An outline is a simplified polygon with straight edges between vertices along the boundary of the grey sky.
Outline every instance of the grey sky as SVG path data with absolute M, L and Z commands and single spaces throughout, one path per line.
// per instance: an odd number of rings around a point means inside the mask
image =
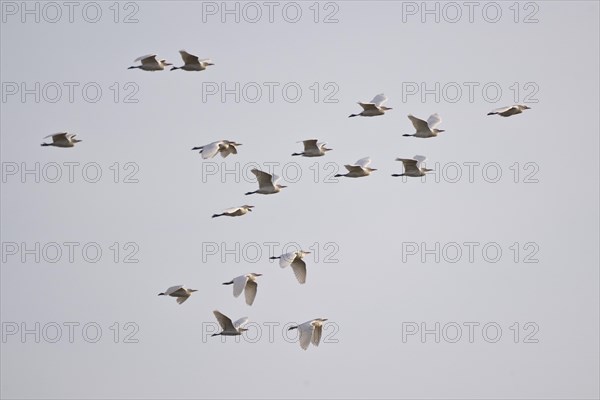
M 221 22 L 221 2 L 121 2 L 116 24 L 113 2 L 97 2 L 103 13 L 97 23 L 88 23 L 80 12 L 86 3 L 77 3 L 72 24 L 63 5 L 61 19 L 52 24 L 55 13 L 39 2 L 40 23 L 31 15 L 21 22 L 21 2 L 2 2 L 1 36 L 2 267 L 1 272 L 1 393 L 3 398 L 591 398 L 599 397 L 599 289 L 598 220 L 599 2 L 496 2 L 502 13 L 496 24 L 491 2 L 477 2 L 471 23 L 461 1 L 462 19 L 452 24 L 453 10 L 439 2 L 440 22 L 431 14 L 421 21 L 421 2 L 277 2 L 272 24 L 261 1 L 262 20 L 251 24 L 252 9 L 239 2 L 240 23 L 231 15 Z M 216 63 L 204 72 L 127 70 L 138 56 L 152 52 L 180 66 L 180 48 Z M 284 324 L 329 317 L 322 344 L 304 351 L 282 338 Z M 204 337 L 215 325 L 214 308 L 235 319 L 248 315 L 257 341 Z M 280 254 L 290 242 L 317 253 L 307 257 L 308 283 L 299 286 L 290 269 L 281 269 L 267 257 Z M 257 188 L 249 169 L 271 163 L 288 187 L 274 196 L 243 195 Z M 250 308 L 221 283 L 246 272 L 262 272 L 255 304 Z M 424 181 L 390 177 L 403 169 L 394 158 L 425 154 L 428 166 L 437 170 Z M 441 114 L 443 134 L 430 140 L 401 137 L 413 131 L 407 113 L 425 119 L 434 112 Z M 241 142 L 238 155 L 204 161 L 190 148 L 224 138 Z M 367 155 L 378 170 L 368 177 L 327 182 L 330 174 Z M 383 91 L 392 110 L 378 118 L 346 118 L 364 102 Z M 318 159 L 290 157 L 308 137 L 326 141 L 333 151 Z M 40 147 L 43 136 L 60 131 L 74 132 L 84 141 L 72 149 Z M 200 290 L 181 306 L 156 294 L 177 283 Z M 491 109 L 516 103 L 528 104 L 533 109 L 509 118 L 485 115 Z M 244 204 L 256 206 L 244 217 L 211 219 L 213 213 Z M 423 322 L 429 330 L 440 324 L 440 340 L 406 333 Z M 38 263 L 12 244 L 34 246 L 48 249 Z M 94 242 L 103 252 L 96 264 L 81 256 L 85 244 L 93 258 Z M 31 334 L 21 338 L 21 323 L 31 330 L 40 322 L 40 344 Z M 48 262 L 53 241 L 64 251 L 57 263 Z M 39 164 L 39 184 L 32 173 L 21 178 L 21 167 L 32 169 Z M 55 344 L 46 339 L 54 336 L 53 322 L 62 328 L 62 336 Z M 303 11 L 298 23 L 288 22 L 296 5 Z M 40 90 L 21 99 L 22 84 L 34 91 L 38 81 Z M 78 242 L 72 263 L 65 242 Z M 103 333 L 97 343 L 88 343 L 97 325 Z M 236 81 L 241 91 L 221 97 L 221 84 L 235 92 Z M 497 325 L 503 333 L 496 343 L 488 343 Z M 77 323 L 71 344 L 66 323 Z M 439 262 L 421 250 L 436 248 Z M 473 343 L 469 341 L 468 323 L 475 323 Z M 472 263 L 465 243 L 475 242 Z M 65 163 L 75 163 L 72 183 Z M 463 336 L 451 344 L 457 324 Z M 490 261 L 498 247 L 503 252 L 497 262 Z M 122 23 L 131 11 L 138 22 Z M 98 169 L 103 173 L 97 183 L 90 183 Z M 57 164 L 62 177 L 52 184 Z M 81 328 L 96 323 L 84 338 Z M 278 323 L 270 339 L 268 323 Z M 422 99 L 422 85 L 433 92 Z M 458 245 L 463 255 L 452 263 Z M 139 263 L 123 262 L 128 253 Z M 95 87 L 103 93 L 92 103 Z M 494 88 L 503 91 L 496 102 Z

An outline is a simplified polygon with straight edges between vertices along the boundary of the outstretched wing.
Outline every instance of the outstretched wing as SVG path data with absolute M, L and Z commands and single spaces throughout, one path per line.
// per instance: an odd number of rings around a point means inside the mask
M 142 65 L 158 65 L 158 61 L 156 59 L 156 55 L 155 54 L 151 55 L 147 55 L 139 57 L 133 61 L 140 61 Z
M 412 158 L 418 162 L 416 164 L 417 168 L 420 168 L 422 164 L 427 158 L 424 156 L 420 155 L 416 155 Z
M 236 329 L 237 329 L 248 323 L 249 320 L 248 317 L 242 317 L 234 322 L 233 325 L 235 328 Z
M 417 132 L 428 131 L 429 131 L 429 126 L 427 122 L 421 119 L 417 118 L 412 115 L 408 115 L 408 116 Z
M 298 257 L 292 262 L 291 266 L 294 273 L 297 279 L 300 284 L 304 284 L 306 281 L 306 264 L 303 260 Z
M 322 329 L 323 327 L 321 322 L 316 322 L 318 323 L 314 323 L 314 328 L 312 336 L 312 343 L 315 347 L 319 345 L 322 334 Z
M 259 188 L 263 189 L 274 189 L 273 181 L 273 177 L 272 175 L 257 169 L 252 169 L 251 171 L 257 178 L 259 184 Z
M 199 61 L 198 57 L 186 52 L 185 50 L 180 50 L 179 52 L 185 64 L 197 64 L 200 62 Z
M 436 112 L 429 117 L 427 121 L 428 127 L 432 130 L 436 128 L 441 122 L 442 121 L 440 116 Z
M 257 292 L 257 283 L 251 280 L 248 280 L 247 284 L 246 282 L 245 295 L 246 302 L 248 305 L 252 305 L 255 299 Z
M 312 322 L 307 322 L 298 326 L 299 336 L 299 340 L 301 348 L 305 350 L 307 349 L 311 341 L 313 333 L 314 327 L 311 323 Z
M 292 263 L 296 257 L 296 252 L 291 252 L 281 255 L 281 256 L 279 260 L 279 264 L 281 268 L 284 268 L 292 264 Z
M 223 330 L 228 330 L 230 331 L 235 330 L 234 326 L 230 318 L 229 318 L 223 314 L 216 310 L 214 310 L 213 313 L 215 316 L 219 324 Z
M 407 159 L 397 158 L 396 161 L 400 161 L 402 162 L 404 167 L 405 173 L 409 174 L 411 172 L 420 172 L 417 167 L 418 161 L 413 159 Z
M 319 147 L 317 145 L 318 140 L 316 139 L 311 139 L 309 140 L 305 140 L 303 141 L 304 149 L 305 152 L 318 151 L 319 149 Z
M 370 157 L 366 157 L 356 161 L 354 165 L 359 166 L 363 168 L 366 168 L 371 162 L 371 161 Z
M 237 277 L 233 279 L 233 293 L 234 297 L 239 297 L 239 296 L 242 292 L 243 291 L 245 286 L 248 279 L 247 276 L 243 275 Z
M 173 286 L 167 289 L 164 293 L 166 295 L 170 295 L 183 288 L 183 285 L 179 285 L 177 286 Z
M 204 159 L 206 159 L 213 158 L 219 151 L 220 142 L 214 142 L 202 147 L 201 153 L 202 157 Z
M 378 107 L 388 100 L 388 98 L 382 93 L 377 95 L 371 100 L 371 104 L 372 103 Z

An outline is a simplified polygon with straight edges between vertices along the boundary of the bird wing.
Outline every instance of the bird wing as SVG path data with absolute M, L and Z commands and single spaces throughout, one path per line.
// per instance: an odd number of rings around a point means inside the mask
M 265 172 L 261 171 L 257 169 L 252 169 L 251 171 L 257 178 L 259 184 L 259 188 L 262 189 L 274 188 L 273 181 L 274 183 L 274 176 Z
M 389 99 L 382 93 L 377 95 L 370 101 L 376 106 L 379 107 L 384 103 Z
M 363 170 L 361 166 L 353 165 L 344 165 L 345 168 L 350 172 L 359 172 Z
M 180 50 L 179 52 L 185 64 L 197 64 L 200 62 L 199 61 L 198 57 L 188 53 L 184 50 Z
M 429 117 L 427 121 L 428 127 L 432 130 L 436 128 L 441 122 L 442 121 L 440 116 L 436 112 Z
M 317 145 L 317 139 L 311 139 L 309 140 L 305 140 L 303 141 L 304 149 L 305 152 L 314 151 L 318 151 L 319 149 L 319 147 Z
M 62 132 L 60 133 L 56 133 L 45 136 L 44 139 L 52 137 L 53 141 L 60 140 L 66 140 L 68 133 L 66 132 Z
M 363 168 L 366 168 L 371 162 L 371 161 L 370 157 L 366 157 L 356 161 L 354 165 L 359 166 Z
M 255 299 L 257 292 L 257 283 L 251 280 L 247 280 L 249 281 L 246 283 L 245 292 L 245 296 L 246 302 L 248 305 L 252 305 Z
M 226 158 L 228 155 L 233 154 L 237 154 L 237 150 L 235 146 L 231 144 L 228 144 L 225 148 L 221 148 L 220 153 L 223 158 Z
M 242 207 L 232 207 L 234 208 L 229 208 L 225 210 L 223 210 L 223 213 L 229 214 L 233 213 L 241 208 Z
M 304 284 L 306 281 L 306 264 L 303 260 L 298 257 L 291 263 L 291 265 L 292 269 L 299 283 Z
M 515 106 L 508 106 L 506 107 L 498 108 L 494 110 L 493 110 L 490 112 L 496 113 L 500 113 L 505 112 L 513 108 Z
M 292 264 L 292 263 L 296 257 L 296 252 L 291 252 L 281 255 L 281 256 L 279 260 L 279 264 L 281 268 L 284 268 Z
M 373 110 L 378 110 L 378 108 L 376 104 L 370 103 L 365 103 L 359 102 L 358 104 L 362 107 L 364 111 Z
M 413 159 L 405 159 L 397 158 L 396 160 L 402 162 L 404 166 L 405 172 L 405 173 L 409 173 L 411 171 L 416 172 L 420 172 L 420 171 L 417 167 L 417 165 L 418 161 Z
M 234 284 L 233 285 L 233 293 L 234 297 L 239 297 L 239 296 L 242 292 L 243 291 L 248 279 L 247 276 L 243 275 L 237 277 L 233 279 Z
M 177 286 L 173 286 L 167 289 L 164 293 L 166 295 L 170 295 L 183 288 L 182 284 Z
M 301 348 L 305 350 L 307 349 L 311 341 L 313 334 L 314 327 L 310 321 L 302 324 L 298 326 L 299 336 L 299 340 Z
M 408 115 L 408 116 L 417 132 L 428 131 L 429 131 L 429 126 L 427 122 L 418 118 L 417 118 L 412 115 Z
M 242 317 L 234 322 L 233 325 L 234 326 L 236 330 L 244 325 L 248 323 L 249 320 L 248 317 Z
M 153 55 L 147 55 L 139 57 L 135 60 L 133 61 L 140 61 L 142 65 L 158 65 L 158 61 L 156 60 L 156 56 L 155 54 Z
M 214 142 L 202 147 L 201 154 L 203 159 L 206 159 L 214 157 L 219 151 L 219 146 L 221 142 Z
M 214 310 L 213 313 L 215 316 L 219 324 L 223 330 L 233 331 L 235 328 L 230 318 L 229 318 L 223 314 L 216 310 Z
M 313 333 L 312 336 L 312 343 L 315 347 L 319 345 L 322 334 L 322 327 L 323 327 L 321 322 L 316 322 L 318 323 L 313 323 L 314 327 Z
M 189 294 L 185 296 L 176 297 L 178 298 L 176 300 L 178 304 L 181 304 L 185 302 L 190 296 Z

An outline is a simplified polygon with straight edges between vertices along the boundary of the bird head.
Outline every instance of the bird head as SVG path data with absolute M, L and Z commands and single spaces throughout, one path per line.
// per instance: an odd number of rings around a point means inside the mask
M 287 188 L 287 186 L 283 185 L 278 185 L 278 186 L 281 190 L 283 188 Z
M 245 205 L 241 207 L 244 208 L 251 212 L 253 210 L 251 209 L 255 207 L 251 205 Z
M 370 172 L 376 171 L 379 169 L 371 168 L 367 167 L 366 169 Z
M 163 64 L 165 66 L 170 66 L 174 64 L 172 64 L 167 62 L 165 59 L 161 59 L 160 61 L 162 65 Z
M 78 139 L 72 139 L 72 142 L 75 143 L 82 142 L 82 140 Z
M 441 130 L 441 129 L 434 128 L 434 130 L 432 130 L 436 133 L 446 132 L 444 131 L 446 130 Z
M 532 108 L 526 105 L 521 105 L 523 106 L 520 106 L 522 110 L 530 109 Z
M 380 109 L 384 111 L 392 110 L 393 108 L 388 107 L 384 106 L 381 106 Z
M 199 290 L 193 289 L 188 289 L 189 292 L 195 292 Z
M 250 330 L 247 328 L 239 328 L 239 330 L 238 328 L 239 332 L 242 332 Z
M 436 170 L 433 169 L 423 168 L 422 171 L 425 172 L 432 172 Z
M 257 277 L 262 276 L 262 274 L 256 273 L 252 273 L 253 276 Z

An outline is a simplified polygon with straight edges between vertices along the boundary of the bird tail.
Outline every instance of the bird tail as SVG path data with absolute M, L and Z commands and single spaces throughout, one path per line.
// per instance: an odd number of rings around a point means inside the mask
M 346 175 L 341 174 L 337 174 L 333 176 L 336 177 L 342 177 Z
M 180 69 L 180 67 L 176 67 L 174 66 L 170 69 L 171 71 L 175 70 Z
M 292 153 L 292 156 L 300 156 L 303 154 L 301 153 Z
M 255 191 L 251 192 L 244 193 L 246 194 L 244 195 L 249 195 L 254 194 L 257 192 Z
M 349 119 L 351 117 L 355 117 L 359 115 L 360 114 L 351 114 L 350 116 L 349 114 Z
M 46 143 L 42 143 L 41 146 L 50 146 L 50 144 Z
M 190 150 L 202 150 L 203 147 L 201 146 L 199 147 L 194 147 Z
M 412 134 L 404 134 L 401 136 L 408 137 L 415 136 Z
M 222 284 L 224 285 L 230 285 L 234 283 L 233 281 L 229 281 L 231 282 L 226 282 Z
M 212 217 L 213 218 L 219 217 L 225 215 L 223 214 L 213 214 Z
M 395 177 L 401 177 L 406 175 L 404 174 L 393 174 L 390 176 Z
M 141 68 L 138 66 L 132 66 L 128 67 L 128 69 L 132 69 Z
M 490 112 L 486 115 L 490 116 L 488 115 L 494 115 L 498 113 L 495 112 Z

